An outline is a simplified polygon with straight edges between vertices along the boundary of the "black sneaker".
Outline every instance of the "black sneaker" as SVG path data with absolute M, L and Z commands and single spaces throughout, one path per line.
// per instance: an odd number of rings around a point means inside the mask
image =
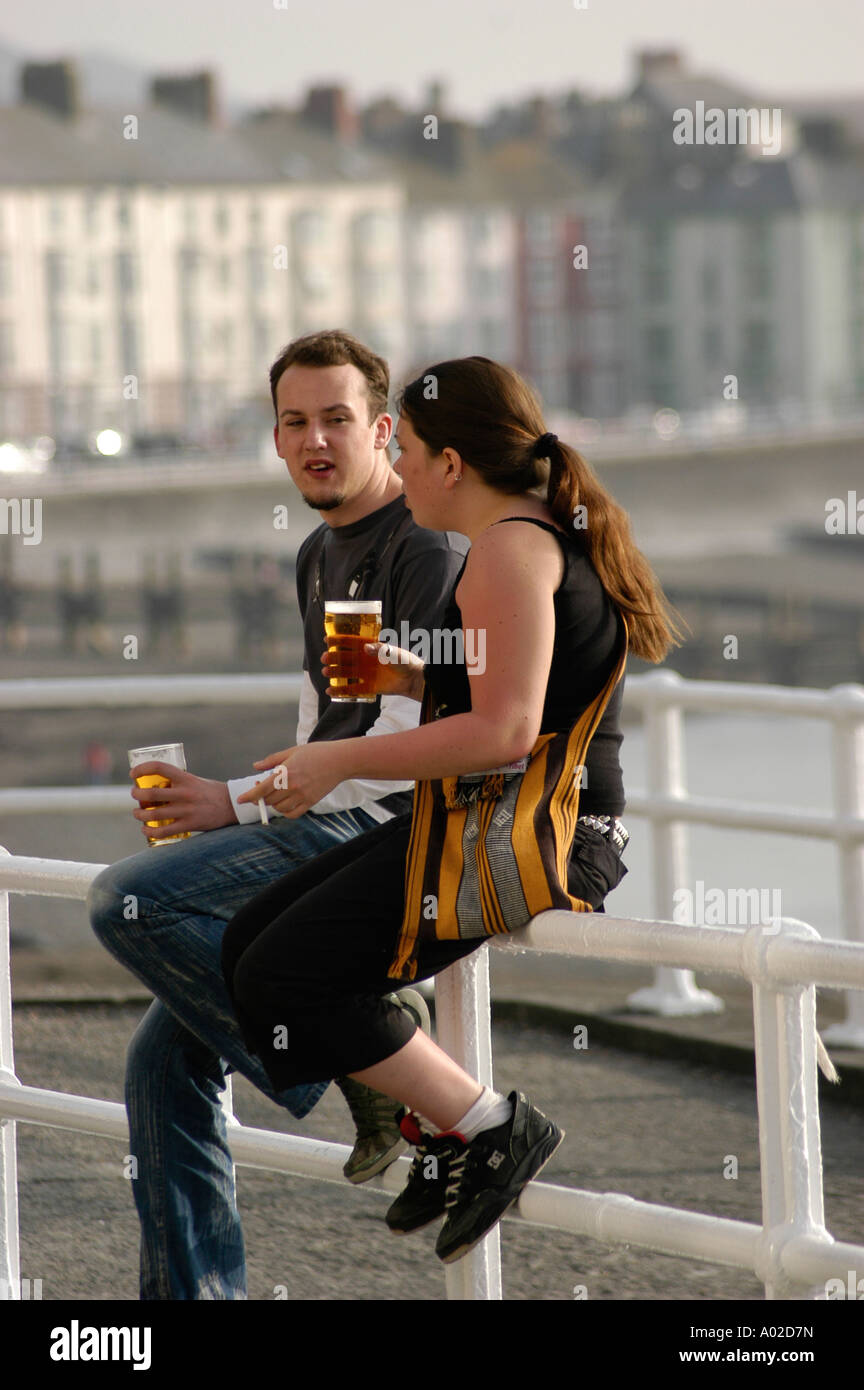
M 513 1106 L 512 1118 L 494 1129 L 481 1131 L 450 1164 L 450 1179 L 446 1199 L 447 1218 L 436 1242 L 436 1253 L 444 1263 L 455 1262 L 473 1249 L 518 1198 L 523 1189 L 540 1171 L 563 1140 L 564 1133 L 521 1093 L 513 1091 L 508 1098 Z
M 385 1219 L 390 1230 L 396 1234 L 407 1234 L 423 1228 L 444 1214 L 451 1162 L 468 1149 L 465 1141 L 456 1133 L 444 1133 L 434 1136 L 420 1129 L 413 1114 L 403 1112 L 401 1131 L 404 1137 L 416 1147 L 416 1153 L 409 1174 L 406 1186 L 386 1213 Z

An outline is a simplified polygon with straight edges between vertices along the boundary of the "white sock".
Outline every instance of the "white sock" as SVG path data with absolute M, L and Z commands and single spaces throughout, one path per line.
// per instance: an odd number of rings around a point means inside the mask
M 414 1109 L 413 1113 L 419 1125 L 422 1130 L 435 1136 L 441 1133 L 440 1128 L 419 1112 Z
M 481 1131 L 498 1127 L 512 1116 L 512 1104 L 507 1098 L 485 1086 L 480 1096 L 461 1119 L 452 1127 L 469 1141 L 476 1137 Z

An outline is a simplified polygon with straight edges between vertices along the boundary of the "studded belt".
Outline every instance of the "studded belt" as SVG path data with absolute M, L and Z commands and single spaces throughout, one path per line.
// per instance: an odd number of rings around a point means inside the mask
M 623 851 L 629 840 L 629 833 L 623 824 L 618 818 L 607 815 L 598 815 L 586 814 L 578 818 L 578 823 L 594 829 L 606 837 L 619 854 Z

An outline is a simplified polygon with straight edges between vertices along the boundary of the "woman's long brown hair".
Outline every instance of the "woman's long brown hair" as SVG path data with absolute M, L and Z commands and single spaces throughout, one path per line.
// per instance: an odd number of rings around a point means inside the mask
M 553 517 L 565 528 L 573 526 L 577 508 L 584 508 L 585 533 L 590 559 L 606 592 L 627 618 L 632 654 L 650 662 L 662 662 L 671 647 L 682 645 L 684 621 L 669 604 L 648 561 L 634 543 L 628 515 L 602 484 L 579 451 L 560 441 L 548 444 L 549 465 L 534 455 L 538 438 L 547 432 L 539 399 L 527 382 L 512 369 L 484 357 L 474 356 L 440 363 L 426 369 L 406 386 L 397 404 L 417 435 L 435 456 L 450 446 L 491 487 L 509 494 L 533 493 L 546 481 L 546 502 Z

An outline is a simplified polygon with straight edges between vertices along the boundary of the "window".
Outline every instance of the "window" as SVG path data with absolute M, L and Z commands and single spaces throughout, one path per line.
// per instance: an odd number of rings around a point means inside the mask
M 751 321 L 744 325 L 742 361 L 742 375 L 748 394 L 755 398 L 766 398 L 773 388 L 774 370 L 774 345 L 771 325 L 763 321 Z
M 434 289 L 437 282 L 437 269 L 423 263 L 419 263 L 410 267 L 408 277 L 408 284 L 409 292 L 421 298 L 428 298 Z
M 298 277 L 302 291 L 308 298 L 318 298 L 325 297 L 332 289 L 332 278 L 330 274 L 319 266 L 310 266 L 304 268 Z
M 268 261 L 264 251 L 256 247 L 249 247 L 246 252 L 246 264 L 247 282 L 250 292 L 256 292 L 262 290 L 266 282 L 266 272 Z
M 529 349 L 532 357 L 547 357 L 553 354 L 557 350 L 559 341 L 559 326 L 557 317 L 547 314 L 538 314 L 531 317 L 529 324 Z
M 132 293 L 137 287 L 137 270 L 136 259 L 131 252 L 120 251 L 116 253 L 115 262 L 115 281 L 118 294 L 125 295 Z
M 182 248 L 179 255 L 180 274 L 183 285 L 187 288 L 195 283 L 203 265 L 203 255 L 193 248 Z
M 269 322 L 264 319 L 254 319 L 252 323 L 252 346 L 253 354 L 256 359 L 265 359 L 268 355 L 272 355 L 273 344 Z
M 644 234 L 641 256 L 643 296 L 648 303 L 664 302 L 671 297 L 674 236 L 669 222 L 663 221 L 652 224 Z
M 541 370 L 536 373 L 536 383 L 543 403 L 547 410 L 562 408 L 566 402 L 566 377 L 558 371 Z
M 330 232 L 330 220 L 322 213 L 315 211 L 307 211 L 299 213 L 295 218 L 294 225 L 295 235 L 298 245 L 305 249 L 318 245 L 327 240 Z
M 526 239 L 532 250 L 539 251 L 554 249 L 557 237 L 557 230 L 556 221 L 552 214 L 544 211 L 527 214 L 525 222 Z
M 475 328 L 477 347 L 478 353 L 496 359 L 501 353 L 501 345 L 504 337 L 502 326 L 495 318 L 481 317 L 476 321 Z
M 591 354 L 595 362 L 608 360 L 613 357 L 615 349 L 615 317 L 610 311 L 594 311 L 590 319 L 589 339 Z
M 125 230 L 130 228 L 132 223 L 132 212 L 130 200 L 126 195 L 122 195 L 117 199 L 116 212 L 117 224 L 120 229 Z
M 224 290 L 229 288 L 232 280 L 232 270 L 230 258 L 227 256 L 220 256 L 216 264 L 216 268 L 217 282 L 220 288 Z
M 234 327 L 230 320 L 224 319 L 213 324 L 211 337 L 214 348 L 228 355 L 232 352 L 234 341 Z
M 100 209 L 98 199 L 95 194 L 89 194 L 84 197 L 82 204 L 82 222 L 85 234 L 89 236 L 95 235 L 99 228 L 99 215 Z
M 769 365 L 773 354 L 773 348 L 771 328 L 767 322 L 750 322 L 745 325 L 744 353 L 749 365 L 765 367 Z
M 63 367 L 78 367 L 82 365 L 82 324 L 64 319 L 56 322 L 54 329 L 55 347 L 56 355 Z
M 214 230 L 218 236 L 226 236 L 230 229 L 230 210 L 225 202 L 221 201 L 215 205 L 213 221 Z
M 478 245 L 486 244 L 492 237 L 495 227 L 495 219 L 494 214 L 484 211 L 478 211 L 471 216 L 469 222 L 469 235 L 473 244 Z
M 137 368 L 138 348 L 137 328 L 135 322 L 127 317 L 122 317 L 119 326 L 119 330 L 121 365 L 124 374 L 135 372 Z
M 530 260 L 528 270 L 528 285 L 531 296 L 545 301 L 556 303 L 561 293 L 561 265 L 556 259 L 543 258 Z
M 772 223 L 764 218 L 757 218 L 750 225 L 741 228 L 741 287 L 743 296 L 748 301 L 769 297 L 773 289 L 774 273 L 774 240 Z
M 8 252 L 0 252 L 0 297 L 4 298 L 10 294 L 12 287 L 12 259 Z
M 710 366 L 716 365 L 721 359 L 723 352 L 722 334 L 720 329 L 715 326 L 708 326 L 703 333 L 703 357 L 706 364 Z
M 203 324 L 201 320 L 186 313 L 181 317 L 181 329 L 183 341 L 183 351 L 186 358 L 195 359 L 200 357 L 204 349 L 204 333 Z
M 703 298 L 706 303 L 716 303 L 720 296 L 720 269 L 718 265 L 710 260 L 703 263 L 702 274 L 702 284 Z
M 608 301 L 615 288 L 614 260 L 610 255 L 593 253 L 590 241 L 588 247 L 588 287 L 592 302 Z
M 671 254 L 674 239 L 671 225 L 668 220 L 654 222 L 646 232 L 647 240 L 646 248 L 648 253 L 656 259 L 668 260 Z
M 389 268 L 367 267 L 359 277 L 359 291 L 362 298 L 377 301 L 386 295 L 391 285 L 391 273 Z
M 14 334 L 12 322 L 0 320 L 0 370 L 8 370 L 14 366 Z
M 378 212 L 366 212 L 357 216 L 354 221 L 353 232 L 356 246 L 359 251 L 368 250 L 375 251 L 390 244 L 394 229 L 393 219 L 389 214 Z
M 645 329 L 644 342 L 645 357 L 650 361 L 659 359 L 668 360 L 672 354 L 673 339 L 671 326 L 666 325 L 650 325 Z
M 646 302 L 654 304 L 668 301 L 671 295 L 671 277 L 667 268 L 660 268 L 646 267 L 643 271 L 643 294 Z
M 45 258 L 46 284 L 48 297 L 55 297 L 63 294 L 67 291 L 69 280 L 70 258 L 66 253 L 55 251 L 47 251 Z
M 678 389 L 674 377 L 655 375 L 649 378 L 647 385 L 647 390 L 650 401 L 657 407 L 676 408 L 678 401 Z

